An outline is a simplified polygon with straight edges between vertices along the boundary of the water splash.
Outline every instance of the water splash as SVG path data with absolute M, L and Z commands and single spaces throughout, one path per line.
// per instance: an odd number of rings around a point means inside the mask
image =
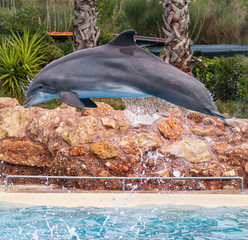
M 126 109 L 136 114 L 137 115 L 148 115 L 152 116 L 154 114 L 159 113 L 163 114 L 168 112 L 172 105 L 173 104 L 171 104 L 167 102 L 162 99 L 155 97 L 150 97 L 130 98 L 122 98 L 122 99 L 126 106 Z

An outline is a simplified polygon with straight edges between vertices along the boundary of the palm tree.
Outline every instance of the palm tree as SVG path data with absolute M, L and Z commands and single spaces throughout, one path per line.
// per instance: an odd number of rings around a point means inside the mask
M 163 28 L 163 32 L 165 33 L 166 37 L 164 52 L 162 59 L 186 72 L 190 73 L 191 71 L 189 64 L 191 61 L 193 53 L 190 50 L 191 40 L 188 34 L 190 21 L 188 9 L 189 4 L 191 0 L 164 0 L 162 3 L 164 9 L 163 20 L 164 25 Z
M 86 48 L 90 48 L 95 47 L 100 34 L 100 31 L 96 25 L 97 17 L 98 14 L 96 10 L 97 0 L 74 0 L 74 12 L 75 18 L 74 22 L 73 39 L 73 45 L 74 51 L 75 51 Z

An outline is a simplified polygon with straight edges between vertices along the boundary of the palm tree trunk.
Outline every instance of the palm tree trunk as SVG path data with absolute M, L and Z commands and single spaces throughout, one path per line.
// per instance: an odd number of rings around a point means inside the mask
M 75 17 L 73 35 L 73 45 L 74 51 L 75 51 L 86 48 L 90 48 L 95 47 L 100 34 L 100 31 L 96 25 L 97 18 L 98 12 L 97 14 L 96 8 L 97 0 L 74 0 L 74 15 Z
M 190 73 L 191 71 L 189 64 L 191 61 L 193 53 L 190 50 L 191 40 L 188 34 L 190 21 L 188 7 L 190 0 L 163 0 L 162 4 L 164 8 L 163 23 L 164 21 L 163 32 L 165 33 L 166 37 L 164 52 L 162 59 L 186 72 Z

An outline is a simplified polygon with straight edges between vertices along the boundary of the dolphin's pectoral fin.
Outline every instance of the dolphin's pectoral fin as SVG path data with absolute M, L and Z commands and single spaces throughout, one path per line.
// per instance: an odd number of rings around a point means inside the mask
M 61 100 L 68 105 L 73 107 L 80 108 L 84 108 L 85 106 L 80 100 L 78 97 L 77 93 L 76 92 L 64 91 L 60 91 L 58 94 Z
M 80 98 L 80 101 L 86 106 L 84 107 L 93 108 L 97 108 L 97 106 L 91 99 L 87 98 Z

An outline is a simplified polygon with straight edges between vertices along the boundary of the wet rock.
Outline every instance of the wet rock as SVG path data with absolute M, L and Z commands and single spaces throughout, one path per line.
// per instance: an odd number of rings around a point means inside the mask
M 248 163 L 246 163 L 245 166 L 245 171 L 248 175 Z
M 150 114 L 136 115 L 136 113 L 131 112 L 133 111 L 126 110 L 125 113 L 126 118 L 131 122 L 132 126 L 136 128 L 140 126 L 141 125 L 146 125 L 144 126 L 151 125 L 157 120 L 161 117 L 161 116 L 155 113 L 151 115 Z
M 223 176 L 223 172 L 226 172 L 226 174 L 229 174 L 229 170 L 231 173 L 232 169 L 224 167 L 223 165 L 219 165 L 215 163 L 210 163 L 208 164 L 198 164 L 193 166 L 195 167 L 190 168 L 190 172 L 192 176 L 196 176 L 213 177 L 218 177 Z
M 87 149 L 87 147 L 85 146 L 75 146 L 69 149 L 71 150 L 69 152 L 71 156 L 82 156 L 86 153 Z
M 213 150 L 219 153 L 224 151 L 227 147 L 227 144 L 225 143 L 220 143 L 222 144 L 218 144 L 214 146 L 213 145 Z
M 226 177 L 232 177 L 236 176 L 236 174 L 235 170 L 229 170 L 231 171 L 227 171 L 223 172 L 223 176 Z
M 100 142 L 92 144 L 90 148 L 93 153 L 98 157 L 102 159 L 106 159 L 113 158 L 117 156 L 116 147 L 110 143 L 105 141 L 104 142 Z
M 95 133 L 97 129 L 98 124 L 96 119 L 90 116 L 86 117 L 76 118 L 69 119 L 71 118 L 69 118 L 59 124 L 59 127 L 54 131 L 67 142 L 71 145 L 73 145 L 92 142 L 93 138 L 93 136 Z
M 206 114 L 205 116 L 204 114 L 192 111 L 188 111 L 188 114 L 185 116 L 189 119 L 192 120 L 196 123 L 198 123 L 196 124 L 203 122 L 201 121 L 205 118 Z
M 105 161 L 104 164 L 107 168 L 122 175 L 124 175 L 131 169 L 132 165 L 130 162 L 124 161 L 115 160 L 111 160 L 109 161 Z
M 43 147 L 37 144 L 33 143 L 29 141 L 19 141 L 3 140 L 0 144 L 0 159 L 6 162 L 19 165 L 31 166 L 42 167 L 46 166 L 50 166 L 51 156 Z
M 25 130 L 26 125 L 27 126 L 29 118 L 28 111 L 22 107 L 20 106 L 14 106 L 16 107 L 5 109 L 7 110 L 0 110 L 0 138 L 11 137 L 21 137 L 20 132 Z
M 170 173 L 168 169 L 163 169 L 152 173 L 152 176 L 157 177 L 169 177 L 170 175 Z
M 232 166 L 239 166 L 243 164 L 247 161 L 248 161 L 248 149 L 241 148 L 235 147 L 231 147 L 233 148 L 226 149 L 224 153 L 218 157 L 218 160 Z
M 176 158 L 184 158 L 193 163 L 203 162 L 207 162 L 211 160 L 211 155 L 206 144 L 203 140 L 181 140 L 183 141 L 176 142 L 170 145 L 163 149 L 162 148 L 162 153 L 164 154 L 168 154 Z
M 213 129 L 207 128 L 209 129 L 198 126 L 195 126 L 197 127 L 191 127 L 192 134 L 193 132 L 195 135 L 202 136 L 208 136 L 213 134 Z
M 181 116 L 181 112 L 179 111 L 178 107 L 173 107 L 173 108 L 169 110 L 169 116 L 172 117 L 180 117 Z
M 169 118 L 165 120 L 160 122 L 158 125 L 158 128 L 161 133 L 162 133 L 165 138 L 172 140 L 176 140 L 180 137 L 182 133 L 182 129 L 180 125 L 178 124 L 176 120 L 172 118 Z
M 124 150 L 124 152 L 128 153 L 129 154 L 141 155 L 143 153 L 150 150 L 155 150 L 160 147 L 163 143 L 159 135 L 155 132 L 151 132 L 149 133 L 145 132 L 141 132 L 136 134 L 127 135 L 121 138 L 119 143 L 119 147 Z

